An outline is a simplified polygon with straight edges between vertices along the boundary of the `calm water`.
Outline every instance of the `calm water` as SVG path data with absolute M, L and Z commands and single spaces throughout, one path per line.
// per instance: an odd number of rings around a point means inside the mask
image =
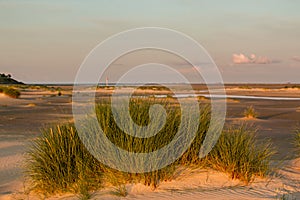
M 226 95 L 208 94 L 196 94 L 189 93 L 185 94 L 180 94 L 174 95 L 174 97 L 179 98 L 197 97 L 201 97 L 214 98 L 225 98 L 242 99 L 250 99 L 267 100 L 282 100 L 295 101 L 300 100 L 300 98 L 284 97 L 275 97 L 257 96 L 253 96 L 235 95 Z M 167 97 L 167 95 L 155 95 L 155 97 L 162 98 Z

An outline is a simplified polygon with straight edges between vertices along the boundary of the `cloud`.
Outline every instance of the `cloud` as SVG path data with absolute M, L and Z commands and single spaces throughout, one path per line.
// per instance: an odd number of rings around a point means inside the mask
M 300 62 L 300 57 L 298 56 L 293 56 L 291 59 L 295 61 Z
M 254 63 L 259 64 L 268 64 L 272 63 L 272 60 L 265 56 L 259 56 L 261 57 L 257 57 L 254 61 Z
M 256 56 L 255 54 L 251 54 L 249 57 L 241 53 L 239 54 L 233 54 L 232 57 L 232 62 L 235 64 L 268 64 L 272 63 L 272 60 L 265 56 Z
M 243 54 L 233 54 L 232 58 L 233 62 L 233 63 L 238 64 L 245 64 L 250 63 L 250 59 L 248 57 Z

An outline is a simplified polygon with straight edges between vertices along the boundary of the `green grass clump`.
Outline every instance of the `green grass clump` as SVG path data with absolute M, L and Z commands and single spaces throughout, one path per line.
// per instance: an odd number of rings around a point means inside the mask
M 265 177 L 270 171 L 270 160 L 274 152 L 269 141 L 265 141 L 257 142 L 255 130 L 244 125 L 243 125 L 238 128 L 230 128 L 221 135 L 215 147 L 210 153 L 207 158 L 206 162 L 214 169 L 228 173 L 229 173 L 232 179 L 239 179 L 243 181 L 247 184 L 254 180 L 255 176 Z
M 56 126 L 42 131 L 42 135 L 33 141 L 28 156 L 26 168 L 27 173 L 34 185 L 34 189 L 48 193 L 70 191 L 80 193 L 82 197 L 88 197 L 90 190 L 100 188 L 107 185 L 113 185 L 120 196 L 126 196 L 127 192 L 125 186 L 128 183 L 141 183 L 154 188 L 158 187 L 162 181 L 169 181 L 173 179 L 177 168 L 181 166 L 190 166 L 207 167 L 222 171 L 230 174 L 232 178 L 240 179 L 247 183 L 253 180 L 255 176 L 265 176 L 269 169 L 269 160 L 272 153 L 270 149 L 269 143 L 259 144 L 256 140 L 254 133 L 243 126 L 237 129 L 230 129 L 222 134 L 215 147 L 207 157 L 200 159 L 199 154 L 200 149 L 210 124 L 211 110 L 209 105 L 200 105 L 200 116 L 193 117 L 192 120 L 199 120 L 199 126 L 195 137 L 188 149 L 184 152 L 182 156 L 173 163 L 161 169 L 143 173 L 136 173 L 124 172 L 113 169 L 95 159 L 87 150 L 72 123 Z M 150 137 L 144 138 L 135 137 L 122 131 L 117 124 L 113 115 L 109 101 L 103 101 L 97 104 L 96 109 L 97 119 L 102 128 L 104 133 L 109 140 L 117 146 L 129 152 L 142 153 L 152 152 L 161 148 L 168 144 L 174 139 L 181 121 L 181 109 L 175 101 L 169 101 L 161 99 L 140 99 L 132 99 L 129 105 L 129 110 L 132 120 L 137 124 L 141 126 L 149 125 L 151 117 L 149 111 L 151 105 L 158 103 L 164 107 L 166 112 L 166 122 L 157 134 L 156 129 L 160 120 L 156 121 L 153 127 L 149 126 L 156 134 Z M 83 122 L 85 129 L 86 136 L 93 135 L 97 129 L 88 116 Z M 134 167 L 134 163 L 131 163 L 122 157 L 118 157 L 123 164 Z M 137 132 L 126 120 L 122 122 L 133 133 Z M 110 152 L 108 148 L 107 153 L 108 158 L 116 157 L 114 151 Z M 98 141 L 96 136 L 94 144 L 99 144 L 103 141 Z M 186 128 L 188 134 L 191 130 L 189 124 Z M 159 118 L 159 112 L 155 112 L 155 117 Z M 172 156 L 174 152 L 168 152 L 167 156 Z
M 155 121 L 153 127 L 152 125 L 148 131 L 158 133 L 153 136 L 145 138 L 134 137 L 134 136 L 127 134 L 120 129 L 116 123 L 109 103 L 105 102 L 101 102 L 96 108 L 96 111 L 99 123 L 101 126 L 108 139 L 117 146 L 129 152 L 142 153 L 146 153 L 155 151 L 163 147 L 171 142 L 176 134 L 181 121 L 181 110 L 177 103 L 172 103 L 164 99 L 143 99 L 135 98 L 130 103 L 129 109 L 131 117 L 136 124 L 142 126 L 147 126 L 150 122 L 149 110 L 152 104 L 160 104 L 166 109 L 166 123 L 158 132 L 156 129 L 162 121 Z M 150 172 L 144 173 L 133 173 L 121 172 L 107 168 L 105 170 L 105 175 L 117 177 L 118 180 L 125 180 L 128 182 L 142 183 L 153 188 L 157 187 L 161 181 L 171 180 L 176 170 L 176 165 L 175 163 L 164 168 Z M 127 126 L 127 130 L 130 130 L 132 135 L 136 132 L 133 127 L 130 126 L 128 121 L 123 121 L 122 125 Z M 135 163 L 130 163 L 125 160 L 120 160 L 120 162 L 127 162 L 129 167 L 132 164 L 134 168 Z M 111 156 L 109 151 L 107 157 L 116 157 L 113 151 Z M 94 129 L 91 124 L 87 129 L 93 130 Z M 156 118 L 160 118 L 160 114 L 156 112 Z M 194 119 L 199 120 L 199 116 Z M 123 113 L 119 113 L 120 117 Z M 204 111 L 202 115 L 205 115 Z
M 115 121 L 111 108 L 110 104 L 104 101 L 100 103 L 96 106 L 96 111 L 99 122 L 103 130 L 106 135 L 113 143 L 122 148 L 130 152 L 143 153 L 151 152 L 156 150 L 169 143 L 177 132 L 178 127 L 180 124 L 180 116 L 181 112 L 179 107 L 175 107 L 171 105 L 172 104 L 165 100 L 151 100 L 135 99 L 130 102 L 130 106 L 129 110 L 132 118 L 135 123 L 140 126 L 147 126 L 150 122 L 149 109 L 152 104 L 158 103 L 162 105 L 166 108 L 167 112 L 167 117 L 165 126 L 155 136 L 147 138 L 140 138 L 127 134 L 120 129 Z M 134 133 L 133 127 L 127 127 L 127 129 L 131 131 L 131 134 L 135 134 Z M 158 124 L 153 124 L 153 130 L 155 133 L 155 128 L 159 126 Z M 122 123 L 125 127 L 130 122 L 124 121 Z M 123 115 L 121 112 L 117 115 Z M 161 116 L 155 116 L 158 118 Z
M 53 128 L 43 130 L 42 135 L 34 141 L 28 156 L 27 169 L 27 173 L 35 185 L 35 189 L 51 193 L 57 191 L 79 191 L 83 182 L 83 185 L 86 180 L 96 180 L 95 187 L 101 187 L 101 180 L 104 184 L 109 183 L 118 187 L 120 184 L 133 183 L 142 183 L 153 188 L 157 187 L 161 181 L 172 180 L 178 163 L 177 162 L 161 169 L 150 172 L 140 173 L 132 173 L 119 171 L 111 168 L 97 161 L 86 149 L 82 143 L 73 124 L 66 124 L 57 126 Z M 177 132 L 180 121 L 181 108 L 163 100 L 140 100 L 133 100 L 130 104 L 130 113 L 136 124 L 143 126 L 149 124 L 149 107 L 155 103 L 159 103 L 166 108 L 167 116 L 165 126 L 154 136 L 147 138 L 138 138 L 125 133 L 119 128 L 114 119 L 109 102 L 101 102 L 96 107 L 96 111 L 99 123 L 108 139 L 116 145 L 127 151 L 132 152 L 146 153 L 154 151 L 168 144 Z M 193 143 L 192 147 L 185 153 L 185 158 L 180 160 L 184 163 L 187 163 L 189 158 L 196 158 L 199 150 L 197 146 L 202 141 L 198 141 Z M 209 117 L 209 110 L 202 113 L 201 121 Z M 205 134 L 206 128 L 201 127 L 201 137 L 196 137 L 202 140 Z M 87 127 L 87 133 L 93 133 L 94 129 L 92 124 Z M 93 181 L 89 181 L 86 183 L 93 183 Z M 107 152 L 108 157 L 112 156 Z M 87 123 L 89 123 L 89 118 L 87 118 Z M 206 107 L 204 110 L 210 108 Z M 154 127 L 158 126 L 154 124 Z M 199 120 L 199 118 L 194 119 Z
M 36 190 L 48 193 L 73 191 L 71 192 L 79 192 L 83 191 L 85 186 L 89 189 L 99 185 L 101 176 L 100 164 L 84 147 L 73 125 L 69 124 L 64 125 L 59 125 L 53 128 L 43 130 L 41 136 L 34 140 L 28 153 L 26 168 L 26 172 L 33 183 L 33 189 Z
M 20 94 L 21 95 L 20 91 L 12 87 L 0 87 L 0 93 L 3 93 L 10 97 L 15 98 L 19 98 Z
M 259 115 L 258 114 L 253 107 L 254 106 L 249 106 L 245 109 L 244 114 L 245 117 L 250 119 L 251 118 L 255 118 Z
M 202 159 L 199 159 L 199 155 L 200 149 L 205 138 L 207 132 L 210 125 L 211 115 L 211 110 L 209 105 L 204 105 L 201 110 L 201 114 L 199 119 L 200 123 L 198 128 L 197 133 L 193 141 L 190 146 L 187 150 L 181 157 L 178 161 L 181 164 L 185 166 L 194 165 L 202 165 L 203 161 Z

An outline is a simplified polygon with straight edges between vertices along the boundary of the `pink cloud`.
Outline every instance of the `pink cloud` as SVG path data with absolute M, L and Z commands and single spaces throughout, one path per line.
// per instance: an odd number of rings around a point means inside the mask
M 294 56 L 293 55 L 292 60 L 299 62 L 300 62 L 300 57 L 298 56 Z
M 256 56 L 255 54 L 251 54 L 250 57 L 247 56 L 241 53 L 239 54 L 233 54 L 232 56 L 232 60 L 234 64 L 268 64 L 272 63 L 272 60 L 265 56 Z
M 233 62 L 233 63 L 238 64 L 243 64 L 250 63 L 250 59 L 246 56 L 243 54 L 233 54 L 232 58 Z
M 272 63 L 272 60 L 265 56 L 261 56 L 257 57 L 254 61 L 254 63 L 259 64 L 268 64 Z

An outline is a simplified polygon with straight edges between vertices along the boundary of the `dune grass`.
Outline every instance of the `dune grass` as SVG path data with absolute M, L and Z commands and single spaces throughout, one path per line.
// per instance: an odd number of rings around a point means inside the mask
M 244 114 L 244 116 L 247 118 L 251 119 L 252 118 L 257 118 L 258 114 L 253 107 L 254 106 L 249 106 L 245 109 Z
M 26 165 L 26 172 L 32 180 L 32 189 L 48 193 L 59 192 L 65 192 L 69 191 L 74 192 L 82 192 L 86 188 L 91 190 L 94 186 L 98 186 L 101 180 L 101 167 L 96 159 L 86 150 L 77 134 L 76 130 L 72 124 L 65 124 L 63 125 L 58 125 L 52 128 L 44 129 L 41 136 L 34 140 L 28 153 L 28 159 Z
M 3 93 L 10 97 L 15 98 L 19 98 L 20 94 L 21 95 L 20 91 L 12 87 L 6 87 L 0 86 L 0 93 Z
M 224 131 L 213 150 L 211 151 L 206 160 L 207 164 L 212 168 L 227 173 L 229 173 L 232 179 L 239 179 L 247 184 L 254 180 L 255 176 L 264 177 L 271 171 L 270 164 L 270 160 L 273 154 L 275 153 L 272 147 L 270 142 L 268 140 L 259 142 L 256 138 L 256 131 L 252 128 L 245 125 L 241 125 L 237 128 L 229 128 L 228 130 Z
M 87 188 L 99 187 L 103 184 L 109 183 L 113 185 L 118 185 L 127 183 L 138 182 L 156 188 L 161 180 L 171 180 L 176 168 L 175 164 L 156 171 L 144 173 L 131 173 L 123 172 L 112 169 L 96 160 L 86 149 L 82 143 L 73 124 L 69 124 L 59 125 L 53 128 L 44 129 L 41 136 L 34 141 L 28 154 L 27 173 L 32 181 L 35 189 L 51 193 L 55 191 L 67 191 L 80 192 L 80 184 L 84 184 L 89 179 Z M 168 109 L 168 114 L 166 126 L 155 136 L 146 139 L 134 137 L 124 133 L 118 127 L 114 120 L 110 106 L 107 102 L 100 102 L 96 109 L 98 119 L 106 135 L 113 143 L 130 152 L 149 152 L 154 151 L 167 144 L 173 138 L 176 133 L 178 125 L 180 122 L 180 108 L 174 107 L 166 101 L 161 103 Z M 153 104 L 153 101 L 146 101 L 136 101 L 131 104 L 131 114 L 136 123 L 140 125 L 146 125 L 149 121 L 149 113 L 148 115 L 149 106 Z M 93 131 L 93 127 L 89 126 L 87 131 Z M 113 156 L 108 154 L 107 156 Z
M 253 133 L 243 126 L 237 129 L 229 129 L 222 134 L 217 144 L 210 154 L 206 158 L 199 159 L 198 155 L 210 123 L 210 106 L 206 105 L 201 105 L 200 117 L 193 118 L 200 121 L 196 136 L 190 146 L 183 155 L 172 164 L 161 169 L 150 172 L 140 173 L 132 173 L 119 171 L 111 168 L 101 163 L 91 155 L 81 141 L 75 128 L 73 123 L 64 124 L 43 130 L 41 136 L 34 140 L 28 153 L 26 168 L 26 172 L 32 183 L 34 190 L 49 193 L 64 192 L 69 191 L 78 193 L 85 197 L 88 197 L 88 191 L 101 188 L 110 185 L 114 186 L 121 196 L 126 195 L 124 185 L 128 183 L 142 183 L 153 188 L 158 187 L 159 183 L 163 181 L 169 181 L 173 179 L 179 166 L 193 166 L 213 168 L 230 174 L 232 178 L 236 178 L 248 183 L 252 181 L 256 175 L 265 176 L 269 169 L 269 161 L 271 154 L 271 149 L 269 143 L 258 144 Z M 130 114 L 135 123 L 141 125 L 147 125 L 149 122 L 149 107 L 155 103 L 159 103 L 165 107 L 167 115 L 165 126 L 154 136 L 147 138 L 138 138 L 124 133 L 117 125 L 114 119 L 109 103 L 105 102 L 100 102 L 96 107 L 97 118 L 107 138 L 116 145 L 130 152 L 141 152 L 145 153 L 154 151 L 168 144 L 174 137 L 177 131 L 180 121 L 181 110 L 176 103 L 164 100 L 146 99 L 132 101 L 130 105 Z M 87 126 L 87 133 L 91 133 L 95 130 L 93 126 Z M 112 156 L 108 150 L 107 156 Z
M 165 99 L 151 99 L 135 98 L 130 103 L 130 114 L 135 123 L 141 126 L 148 125 L 150 122 L 149 109 L 151 105 L 158 103 L 165 108 L 167 116 L 165 125 L 158 132 L 156 129 L 162 121 L 155 121 L 153 127 L 152 125 L 148 131 L 158 133 L 153 136 L 145 138 L 140 138 L 124 133 L 115 122 L 115 120 L 109 103 L 105 102 L 100 102 L 96 108 L 98 120 L 107 138 L 117 146 L 129 152 L 142 153 L 146 153 L 155 151 L 170 143 L 176 134 L 181 121 L 181 110 L 176 102 L 171 102 Z M 172 179 L 176 169 L 176 163 L 175 163 L 161 169 L 150 172 L 140 173 L 135 173 L 121 172 L 107 167 L 103 168 L 106 179 L 113 180 L 123 180 L 114 185 L 124 184 L 129 182 L 142 183 L 153 188 L 157 187 L 161 181 L 170 180 Z M 201 110 L 201 116 L 200 120 L 207 121 L 210 119 L 210 108 L 204 105 Z M 127 130 L 130 130 L 131 134 L 135 133 L 134 127 L 130 126 L 128 121 L 123 121 L 122 124 L 127 126 Z M 126 162 L 128 166 L 134 167 L 135 163 L 131 163 L 125 159 L 117 156 L 121 162 Z M 91 130 L 96 130 L 93 124 L 89 124 L 86 130 L 87 133 Z M 116 157 L 114 152 L 107 151 L 107 157 Z M 201 134 L 204 135 L 207 129 L 202 126 L 197 132 L 202 131 Z M 156 118 L 160 118 L 160 114 L 156 111 Z M 199 117 L 195 117 L 195 120 L 199 120 Z M 119 115 L 123 115 L 121 112 Z M 188 127 L 186 131 L 189 131 Z

